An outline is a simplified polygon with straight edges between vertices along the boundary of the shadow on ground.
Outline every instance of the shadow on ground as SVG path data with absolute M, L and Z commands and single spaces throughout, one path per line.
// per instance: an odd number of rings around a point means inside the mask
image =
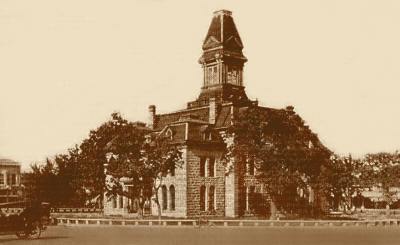
M 24 242 L 37 240 L 38 241 L 53 240 L 62 239 L 66 239 L 70 237 L 66 236 L 47 236 L 41 237 L 38 239 L 19 239 L 15 236 L 8 235 L 4 237 L 4 238 L 0 236 L 0 243 L 3 243 L 13 241 L 24 241 Z

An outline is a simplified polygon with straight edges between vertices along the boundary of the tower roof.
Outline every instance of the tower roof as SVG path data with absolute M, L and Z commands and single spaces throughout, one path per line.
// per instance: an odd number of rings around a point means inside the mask
M 227 10 L 218 10 L 220 11 L 215 11 L 208 31 L 206 36 L 202 47 L 204 51 L 218 47 L 224 48 L 224 49 L 232 51 L 239 51 L 239 52 L 243 49 L 243 45 L 240 37 L 232 17 L 232 12 Z
M 243 67 L 247 59 L 242 53 L 243 45 L 232 16 L 232 12 L 225 10 L 220 10 L 214 12 L 207 34 L 202 46 L 203 53 L 199 60 L 199 62 L 204 70 L 203 84 L 200 95 L 196 101 L 188 102 L 188 107 L 193 108 L 198 106 L 207 105 L 210 98 L 215 98 L 217 103 L 230 102 L 248 103 L 249 101 L 244 89 L 243 82 Z

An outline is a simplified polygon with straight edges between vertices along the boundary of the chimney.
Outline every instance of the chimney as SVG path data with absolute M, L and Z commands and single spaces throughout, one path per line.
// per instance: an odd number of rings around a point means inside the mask
M 209 123 L 211 124 L 215 124 L 217 115 L 217 110 L 216 99 L 213 97 L 209 99 Z
M 150 105 L 148 108 L 149 114 L 148 123 L 148 127 L 152 129 L 154 129 L 154 124 L 156 112 L 156 106 L 154 105 Z

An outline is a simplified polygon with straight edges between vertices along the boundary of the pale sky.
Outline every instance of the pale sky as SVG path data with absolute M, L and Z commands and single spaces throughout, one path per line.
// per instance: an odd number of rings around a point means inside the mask
M 195 99 L 199 93 L 202 81 L 202 71 L 197 61 L 201 54 L 201 46 L 211 20 L 213 11 L 223 9 L 231 10 L 244 45 L 244 53 L 249 60 L 245 66 L 244 81 L 248 97 L 259 100 L 261 105 L 278 108 L 292 105 L 328 147 L 338 153 L 360 155 L 367 152 L 392 151 L 400 148 L 400 1 L 365 0 L 319 1 L 315 0 L 243 1 L 166 1 L 30 0 L 0 0 L 0 156 L 7 157 L 21 162 L 26 169 L 31 163 L 65 151 L 86 137 L 90 131 L 108 119 L 112 111 L 119 111 L 130 120 L 146 120 L 148 105 L 155 104 L 158 112 L 168 112 L 184 108 L 187 102 Z

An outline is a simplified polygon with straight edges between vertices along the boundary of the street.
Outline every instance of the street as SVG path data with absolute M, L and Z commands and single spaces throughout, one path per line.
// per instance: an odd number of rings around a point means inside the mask
M 119 227 L 115 226 L 111 227 L 92 227 L 82 226 L 76 227 L 54 226 L 45 231 L 41 239 L 37 240 L 19 240 L 13 235 L 0 236 L 0 243 L 5 244 L 72 244 L 98 245 L 105 244 L 148 245 L 159 244 L 167 245 L 172 244 L 216 244 L 220 245 L 249 244 L 255 245 L 259 244 L 290 245 L 288 244 L 305 245 L 310 245 L 314 244 L 323 245 L 329 245 L 350 244 L 354 245 L 377 244 L 391 245 L 400 244 L 400 229 L 397 227 L 310 227 L 303 228 L 285 227 L 251 227 L 234 228 L 214 227 L 204 227 L 200 228 L 186 227 Z

